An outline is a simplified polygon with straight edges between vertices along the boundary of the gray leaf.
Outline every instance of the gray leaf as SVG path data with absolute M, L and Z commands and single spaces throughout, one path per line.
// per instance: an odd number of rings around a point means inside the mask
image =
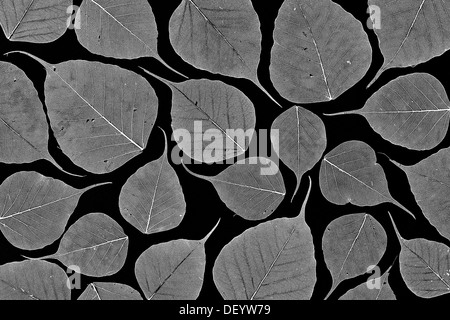
M 377 288 L 369 289 L 368 284 L 364 283 L 348 291 L 342 296 L 338 300 L 396 300 L 396 296 L 392 290 L 388 281 L 390 268 L 379 278 L 373 279 L 370 281 L 379 281 L 381 287 L 378 290 Z
M 261 86 L 257 78 L 257 68 L 259 63 L 261 51 L 261 34 L 259 20 L 250 0 L 183 0 L 171 17 L 169 26 L 170 40 L 176 52 L 187 62 L 198 68 L 212 72 L 235 77 L 242 77 L 251 80 L 267 93 L 265 89 Z
M 125 2 L 121 0 L 84 0 L 80 7 L 80 29 L 76 29 L 77 38 L 81 45 L 91 52 L 102 56 L 123 59 L 133 59 L 143 57 L 154 57 L 171 70 L 178 73 L 166 64 L 159 56 L 157 52 L 157 42 L 158 32 L 154 14 L 147 0 L 134 0 Z
M 187 171 L 196 177 L 211 182 L 217 191 L 220 198 L 230 210 L 247 220 L 261 220 L 266 218 L 273 213 L 284 198 L 285 192 L 284 180 L 276 164 L 269 159 L 252 157 L 236 163 L 226 169 L 216 176 L 208 177 L 199 175 L 190 171 L 185 167 Z
M 374 30 L 377 36 L 380 48 L 384 58 L 384 62 L 381 68 L 369 85 L 370 85 L 386 70 L 392 68 L 414 66 L 441 55 L 450 48 L 450 2 L 442 0 L 399 0 L 394 2 L 383 0 L 368 0 L 369 5 L 373 5 L 378 6 L 380 14 L 380 28 L 375 28 Z
M 7 163 L 26 163 L 41 159 L 46 159 L 55 164 L 55 162 L 48 152 L 47 141 L 48 143 L 48 128 L 43 106 L 39 99 L 38 94 L 31 81 L 22 70 L 18 68 L 14 65 L 6 62 L 0 62 L 0 138 L 0 161 Z
M 311 112 L 301 107 L 295 106 L 281 113 L 273 122 L 271 128 L 271 140 L 275 150 L 279 150 L 279 158 L 295 173 L 297 180 L 297 184 L 293 196 L 294 197 L 299 187 L 302 175 L 313 167 L 320 159 L 326 147 L 326 136 L 325 127 L 321 119 Z M 278 130 L 278 139 L 274 138 L 274 130 Z
M 450 160 L 450 149 L 446 148 L 412 166 L 404 166 L 396 163 L 406 174 L 413 194 L 417 203 L 422 210 L 423 214 L 438 231 L 443 236 L 450 239 L 449 201 L 450 187 L 450 170 L 449 166 Z
M 365 143 L 360 141 L 347 141 L 335 148 L 326 155 L 322 161 L 319 175 L 320 185 L 320 189 L 327 200 L 335 204 L 343 205 L 349 203 L 359 206 L 372 206 L 386 202 L 390 202 L 401 208 L 414 217 L 412 213 L 395 200 L 390 194 L 388 189 L 387 182 L 383 169 L 376 161 L 375 153 L 371 147 Z
M 55 264 L 44 261 L 34 260 L 27 260 L 25 261 L 8 263 L 0 266 L 0 300 L 70 300 L 71 296 L 71 290 L 69 289 L 67 276 L 63 269 Z
M 163 155 L 158 159 L 149 163 L 140 169 L 130 177 L 122 188 L 119 199 L 119 205 L 122 216 L 131 224 L 143 233 L 148 234 L 160 232 L 172 229 L 179 225 L 185 215 L 186 204 L 180 183 L 175 171 L 170 165 L 167 158 L 167 139 L 164 132 L 165 142 L 165 150 Z
M 213 275 L 215 285 L 224 299 L 251 300 L 269 299 L 282 300 L 300 300 L 310 299 L 316 282 L 316 261 L 314 257 L 314 246 L 310 229 L 305 221 L 305 209 L 311 187 L 311 179 L 308 192 L 298 216 L 294 218 L 280 218 L 260 224 L 247 230 L 235 238 L 222 249 L 214 264 Z
M 448 130 L 450 103 L 444 88 L 436 78 L 426 73 L 416 73 L 399 77 L 381 88 L 368 100 L 361 110 L 339 113 L 331 115 L 352 114 L 359 114 L 365 117 L 373 129 L 385 139 L 394 144 L 415 150 L 427 150 L 436 147 L 444 138 Z
M 148 300 L 193 300 L 197 299 L 203 284 L 206 260 L 204 244 L 216 228 L 220 221 L 215 226 L 203 240 L 188 240 L 182 239 L 154 245 L 149 248 L 140 255 L 135 265 L 135 275 L 142 290 Z
M 391 219 L 401 246 L 401 250 L 399 259 L 400 263 L 400 273 L 408 288 L 416 295 L 422 298 L 431 298 L 450 293 L 450 248 L 442 243 L 431 241 L 421 238 L 406 240 L 402 238 L 391 216 Z
M 327 227 L 322 239 L 322 248 L 327 266 L 331 273 L 333 280 L 333 284 L 329 294 L 344 280 L 366 273 L 369 267 L 377 265 L 386 250 L 387 240 L 387 236 L 381 224 L 368 214 L 361 213 L 359 214 L 352 214 L 343 216 L 332 221 Z
M 127 285 L 116 283 L 99 282 L 95 282 L 88 285 L 88 286 L 79 297 L 78 300 L 143 300 L 139 292 Z
M 17 41 L 35 43 L 48 43 L 56 40 L 64 34 L 67 28 L 67 21 L 70 17 L 71 12 L 67 13 L 69 7 L 72 3 L 72 0 L 2 0 L 0 4 L 0 24 L 7 38 L 11 41 Z
M 42 248 L 56 241 L 63 233 L 68 220 L 75 208 L 81 195 L 90 188 L 79 190 L 73 188 L 61 181 L 46 177 L 36 172 L 19 172 L 7 178 L 0 186 L 0 230 L 9 242 L 18 248 L 28 250 L 34 250 Z
M 245 153 L 254 134 L 255 118 L 255 112 L 252 102 L 240 91 L 219 81 L 203 80 L 190 80 L 181 85 L 170 85 L 173 93 L 171 114 L 174 136 L 181 150 L 189 157 L 200 162 L 210 163 L 214 162 L 219 163 L 223 161 Z
M 77 165 L 88 171 L 95 173 L 103 173 L 113 171 L 143 151 L 157 116 L 158 100 L 154 91 L 144 78 L 133 72 L 112 65 L 80 60 L 64 62 L 53 66 L 40 59 L 28 54 L 24 53 L 41 63 L 46 68 L 47 74 L 45 85 L 46 103 L 51 124 L 56 138 L 63 152 Z
M 274 36 L 274 44 L 271 53 L 270 75 L 275 88 L 285 99 L 303 103 L 309 103 L 333 100 L 360 81 L 369 68 L 372 57 L 372 50 L 367 36 L 360 22 L 338 5 L 330 0 L 317 0 L 313 1 L 299 0 L 285 0 L 282 5 L 275 23 Z
M 94 277 L 101 277 L 111 275 L 117 273 L 122 267 L 125 261 L 128 250 L 128 238 L 119 224 L 103 213 L 90 213 L 77 220 L 66 232 L 62 238 L 58 250 L 55 254 L 40 259 L 50 258 L 57 259 L 68 267 L 75 266 L 79 268 L 81 274 Z

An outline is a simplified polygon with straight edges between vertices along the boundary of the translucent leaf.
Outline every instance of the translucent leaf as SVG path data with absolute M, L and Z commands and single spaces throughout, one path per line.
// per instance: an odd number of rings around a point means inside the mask
M 298 216 L 294 218 L 281 218 L 262 223 L 247 230 L 235 238 L 222 249 L 214 264 L 213 277 L 217 288 L 224 299 L 243 300 L 259 300 L 263 299 L 286 300 L 303 300 L 311 298 L 316 280 L 316 261 L 314 257 L 314 246 L 310 229 L 305 221 L 305 209 L 311 187 L 311 179 L 309 189 Z
M 197 299 L 203 284 L 206 260 L 204 244 L 218 225 L 219 221 L 206 237 L 201 240 L 188 240 L 182 239 L 154 245 L 149 248 L 141 254 L 136 262 L 135 269 L 135 274 L 139 284 L 145 295 L 148 300 L 193 300 Z
M 186 204 L 181 186 L 177 175 L 175 171 L 170 165 L 167 158 L 167 139 L 164 132 L 165 142 L 165 150 L 163 155 L 158 159 L 147 164 L 131 176 L 122 188 L 119 198 L 119 205 L 122 216 L 131 224 L 143 233 L 148 234 L 160 232 L 172 229 L 179 225 L 184 216 L 186 208 Z

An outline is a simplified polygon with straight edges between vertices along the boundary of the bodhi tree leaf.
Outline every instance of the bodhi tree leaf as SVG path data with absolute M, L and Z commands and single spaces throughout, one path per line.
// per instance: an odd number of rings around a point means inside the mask
M 332 293 L 337 286 L 344 280 L 366 273 L 370 267 L 377 265 L 386 250 L 387 240 L 387 236 L 381 224 L 368 214 L 360 213 L 358 214 L 352 214 L 343 216 L 332 221 L 327 227 L 322 239 L 322 249 L 327 267 L 329 269 L 333 279 L 332 287 L 328 296 Z
M 278 152 L 280 159 L 295 173 L 297 180 L 297 184 L 293 196 L 294 197 L 299 187 L 302 175 L 313 167 L 320 159 L 326 147 L 326 136 L 325 127 L 321 119 L 311 112 L 301 107 L 295 106 L 285 111 L 274 120 L 271 127 L 271 141 L 274 146 L 274 150 Z
M 444 138 L 448 130 L 450 110 L 448 97 L 442 84 L 434 77 L 426 73 L 416 73 L 399 77 L 381 88 L 368 100 L 361 110 L 339 113 L 331 115 L 352 114 L 358 114 L 364 116 L 375 131 L 391 143 L 415 150 L 427 150 L 436 147 Z
M 127 285 L 123 284 L 115 283 L 100 282 L 96 282 L 88 285 L 88 286 L 79 297 L 78 300 L 143 300 L 139 292 Z
M 199 80 L 188 80 L 181 84 L 171 83 L 154 75 L 142 68 L 147 73 L 168 85 L 172 91 L 172 107 L 171 111 L 173 135 L 180 149 L 190 158 L 199 162 L 212 163 L 222 163 L 223 160 L 230 159 L 245 153 L 249 146 L 253 136 L 256 119 L 253 103 L 239 90 L 220 81 L 214 81 L 205 79 Z
M 416 295 L 422 298 L 431 298 L 450 293 L 450 248 L 442 243 L 431 241 L 421 238 L 406 240 L 402 238 L 391 216 L 391 219 L 401 246 L 400 258 L 400 273 L 408 288 Z
M 449 205 L 450 179 L 450 148 L 445 148 L 418 163 L 412 166 L 406 166 L 396 163 L 406 174 L 416 201 L 425 216 L 433 226 L 437 229 L 439 233 L 450 240 L 450 217 L 448 209 Z
M 46 69 L 45 94 L 49 118 L 56 138 L 63 152 L 77 165 L 88 171 L 95 173 L 103 173 L 112 171 L 121 166 L 144 150 L 157 115 L 158 99 L 153 89 L 144 78 L 133 72 L 111 65 L 95 62 L 77 60 L 64 62 L 56 65 L 51 65 L 40 59 L 29 54 L 24 53 L 41 63 Z
M 48 43 L 56 40 L 64 34 L 67 28 L 67 21 L 73 11 L 69 9 L 72 4 L 72 0 L 2 0 L 0 3 L 0 24 L 7 38 L 11 41 L 17 41 L 35 43 Z
M 369 280 L 371 284 L 379 282 L 380 288 L 375 287 L 371 288 L 368 287 L 368 283 L 363 283 L 356 287 L 347 291 L 344 295 L 339 298 L 339 300 L 396 300 L 396 297 L 390 286 L 388 281 L 389 273 L 391 266 L 381 277 Z
M 128 250 L 128 236 L 125 235 L 121 226 L 111 218 L 102 213 L 91 213 L 82 217 L 71 226 L 62 237 L 57 253 L 39 259 L 57 259 L 68 267 L 75 266 L 79 268 L 81 274 L 93 277 L 99 277 L 108 276 L 117 273 L 122 267 L 125 261 Z
M 441 0 L 401 0 L 393 2 L 382 0 L 368 0 L 369 5 L 378 7 L 380 28 L 374 28 L 384 60 L 383 65 L 369 85 L 369 86 L 386 70 L 392 68 L 414 66 L 441 55 L 450 48 L 450 2 Z
M 162 129 L 165 139 L 165 150 L 163 155 L 158 159 L 149 163 L 132 175 L 126 182 L 121 191 L 119 199 L 119 205 L 122 216 L 131 224 L 142 232 L 148 234 L 160 232 L 172 229 L 179 225 L 185 215 L 186 204 L 180 183 L 175 171 L 170 165 L 167 158 L 167 137 Z
M 298 217 L 292 218 L 281 218 L 262 223 L 245 231 L 240 235 L 236 237 L 221 250 L 214 264 L 213 271 L 214 282 L 218 290 L 224 299 L 245 300 L 269 299 L 284 300 L 303 300 L 310 299 L 316 282 L 316 261 L 314 257 L 314 246 L 310 229 L 305 220 L 305 209 L 311 188 L 311 178 L 308 191 Z
M 372 50 L 367 36 L 360 22 L 340 6 L 330 0 L 317 0 L 313 1 L 299 0 L 285 0 L 282 5 L 275 22 L 274 36 L 274 45 L 271 52 L 270 74 L 274 87 L 284 98 L 301 103 L 309 103 L 333 100 L 360 81 L 369 68 L 372 57 Z
M 176 52 L 187 62 L 198 68 L 212 72 L 230 76 L 247 78 L 255 83 L 277 103 L 260 84 L 257 77 L 257 68 L 259 63 L 261 51 L 261 34 L 258 16 L 250 0 L 183 0 L 173 14 L 170 20 L 169 27 L 170 40 Z
M 149 248 L 140 255 L 135 265 L 135 274 L 138 282 L 147 299 L 150 300 L 193 300 L 197 299 L 203 284 L 206 260 L 205 251 L 205 243 L 216 228 L 220 221 L 215 226 L 203 240 L 188 240 L 182 239 L 154 245 Z
M 34 260 L 28 260 L 24 261 L 8 263 L 0 266 L 0 300 L 71 300 L 71 290 L 69 289 L 67 276 L 63 269 L 55 264 L 44 261 Z
M 39 99 L 38 94 L 31 81 L 22 70 L 12 64 L 5 62 L 0 62 L 0 161 L 6 163 L 27 163 L 42 159 L 46 159 L 57 165 L 48 152 L 48 128 L 46 118 L 42 104 Z
M 74 211 L 79 199 L 83 193 L 93 187 L 90 187 L 80 190 L 73 188 L 62 181 L 46 177 L 36 172 L 20 172 L 14 174 L 6 179 L 0 186 L 0 230 L 8 241 L 16 247 L 25 250 L 34 250 L 42 248 L 56 241 L 62 234 L 69 218 Z
M 151 57 L 155 58 L 171 70 L 179 74 L 164 62 L 157 53 L 157 42 L 158 32 L 154 14 L 147 0 L 135 0 L 124 2 L 121 0 L 84 0 L 79 9 L 79 23 L 80 27 L 76 29 L 77 38 L 81 45 L 91 52 L 102 56 L 123 59 L 134 59 L 142 57 Z
M 198 178 L 211 182 L 217 191 L 220 198 L 230 210 L 247 220 L 261 220 L 266 218 L 271 215 L 282 201 L 285 195 L 285 190 L 284 181 L 277 165 L 271 160 L 260 157 L 251 157 L 243 161 L 239 161 L 215 176 L 209 177 L 199 175 L 194 173 L 185 167 L 189 173 Z
M 341 144 L 328 153 L 322 161 L 319 174 L 320 188 L 325 198 L 332 203 L 342 205 L 349 203 L 359 206 L 372 206 L 386 202 L 391 202 L 408 213 L 414 218 L 413 214 L 394 199 L 392 197 L 389 192 L 385 175 L 382 167 L 376 161 L 375 153 L 371 147 L 365 143 L 360 141 L 348 141 Z

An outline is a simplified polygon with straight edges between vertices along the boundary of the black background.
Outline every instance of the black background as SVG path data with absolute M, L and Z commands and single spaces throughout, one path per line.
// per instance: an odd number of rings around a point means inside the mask
M 86 213 L 102 212 L 116 220 L 124 229 L 130 240 L 127 259 L 123 268 L 114 275 L 102 278 L 93 278 L 82 276 L 82 289 L 72 291 L 72 299 L 77 299 L 86 286 L 93 281 L 116 282 L 128 284 L 142 293 L 134 275 L 134 265 L 139 255 L 151 245 L 176 239 L 201 239 L 209 232 L 221 217 L 221 223 L 206 243 L 207 261 L 203 287 L 199 297 L 199 302 L 220 302 L 222 298 L 214 286 L 212 272 L 214 261 L 222 248 L 232 239 L 247 229 L 260 223 L 247 221 L 233 214 L 221 201 L 212 185 L 208 182 L 191 176 L 179 165 L 173 165 L 180 179 L 187 205 L 185 218 L 178 227 L 169 231 L 151 235 L 144 235 L 125 221 L 119 212 L 118 201 L 121 188 L 129 176 L 147 163 L 160 157 L 164 148 L 163 133 L 155 127 L 160 125 L 170 137 L 171 90 L 165 84 L 143 72 L 140 66 L 159 76 L 178 83 L 182 78 L 152 58 L 143 58 L 129 61 L 102 57 L 90 53 L 78 43 L 74 30 L 68 30 L 61 38 L 49 44 L 31 44 L 9 41 L 0 33 L 0 59 L 14 64 L 21 68 L 33 82 L 45 107 L 44 87 L 45 71 L 37 62 L 24 55 L 17 54 L 3 55 L 9 51 L 18 50 L 27 51 L 52 64 L 74 59 L 80 59 L 110 63 L 135 72 L 145 77 L 154 88 L 159 99 L 158 117 L 145 151 L 112 173 L 101 175 L 90 174 L 77 167 L 61 152 L 50 131 L 49 152 L 66 171 L 87 176 L 79 178 L 62 172 L 47 161 L 41 160 L 30 164 L 10 165 L 0 164 L 0 182 L 18 171 L 36 171 L 44 175 L 59 179 L 76 188 L 83 188 L 97 183 L 110 182 L 110 184 L 92 189 L 83 194 L 75 211 L 69 219 L 67 228 Z M 401 249 L 388 215 L 388 210 L 392 215 L 403 238 L 424 238 L 445 243 L 450 247 L 450 241 L 442 237 L 424 217 L 410 190 L 406 175 L 388 159 L 394 160 L 405 165 L 412 165 L 450 144 L 448 135 L 438 147 L 428 151 L 413 151 L 390 144 L 373 131 L 363 117 L 356 115 L 328 117 L 322 114 L 361 108 L 369 97 L 382 86 L 399 76 L 415 72 L 427 72 L 438 78 L 446 88 L 450 86 L 446 62 L 450 60 L 450 52 L 412 68 L 393 69 L 386 71 L 371 87 L 365 89 L 381 66 L 383 60 L 374 31 L 367 28 L 367 5 L 366 1 L 334 0 L 362 23 L 372 45 L 373 55 L 372 65 L 364 78 L 355 86 L 331 102 L 301 105 L 319 116 L 324 121 L 327 132 L 327 153 L 341 143 L 350 140 L 361 140 L 369 144 L 377 153 L 377 160 L 385 170 L 391 195 L 415 214 L 416 220 L 392 203 L 363 208 L 352 205 L 338 206 L 327 202 L 320 192 L 318 181 L 320 161 L 313 169 L 303 176 L 299 190 L 292 203 L 290 202 L 296 183 L 294 174 L 281 162 L 280 167 L 286 185 L 287 193 L 281 205 L 268 219 L 297 216 L 308 187 L 308 175 L 312 178 L 312 190 L 306 209 L 306 220 L 313 234 L 317 264 L 317 281 L 312 299 L 321 300 L 327 295 L 331 287 L 331 276 L 326 267 L 321 248 L 321 239 L 327 225 L 333 220 L 343 215 L 363 212 L 372 214 L 382 225 L 388 235 L 387 249 L 379 264 L 382 274 L 392 264 L 389 282 L 398 300 L 421 300 L 408 290 L 400 275 L 397 257 Z M 254 84 L 248 80 L 232 78 L 198 70 L 183 61 L 174 51 L 169 42 L 168 26 L 171 15 L 181 1 L 150 0 L 158 25 L 158 51 L 163 60 L 173 68 L 193 79 L 207 78 L 220 80 L 239 89 L 247 95 L 254 104 L 257 122 L 256 129 L 269 129 L 273 121 L 279 114 L 295 104 L 282 98 L 274 89 L 269 77 L 270 51 L 273 44 L 272 34 L 275 20 L 282 1 L 252 1 L 261 23 L 262 39 L 262 50 L 258 73 L 261 84 L 284 108 L 278 106 Z M 0 234 L 0 264 L 23 260 L 22 255 L 38 257 L 56 252 L 59 240 L 43 249 L 30 252 L 16 249 Z M 337 299 L 348 290 L 367 280 L 368 274 L 341 282 L 329 299 Z M 213 175 L 223 170 L 226 165 L 191 165 L 190 169 L 202 175 Z M 169 141 L 169 152 L 175 146 L 174 141 Z M 74 5 L 80 5 L 82 0 L 75 0 Z M 445 295 L 433 300 L 444 300 Z

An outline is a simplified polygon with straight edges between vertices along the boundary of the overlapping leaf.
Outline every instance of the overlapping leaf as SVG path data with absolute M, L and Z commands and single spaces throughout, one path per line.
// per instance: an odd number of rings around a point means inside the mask
M 372 17 L 379 26 L 373 29 L 377 35 L 380 48 L 384 58 L 384 62 L 381 68 L 377 73 L 372 83 L 386 70 L 391 68 L 413 66 L 427 61 L 437 56 L 441 55 L 450 48 L 450 2 L 442 0 L 401 0 L 393 2 L 382 0 L 368 0 L 369 6 L 372 6 Z
M 316 280 L 316 261 L 314 257 L 314 246 L 310 229 L 305 220 L 305 209 L 311 187 L 311 179 L 308 192 L 298 216 L 294 218 L 281 218 L 262 223 L 252 228 L 248 229 L 243 233 L 235 238 L 222 249 L 214 264 L 213 273 L 214 281 L 218 290 L 224 299 L 253 300 L 267 299 L 302 300 L 311 298 Z
M 63 35 L 67 28 L 67 21 L 72 13 L 72 10 L 69 10 L 73 0 L 2 0 L 0 3 L 0 24 L 7 38 L 11 41 L 16 41 L 36 43 L 46 43 L 54 41 Z
M 148 234 L 169 230 L 178 226 L 185 214 L 186 204 L 180 183 L 175 171 L 170 165 L 167 158 L 167 139 L 164 132 L 165 142 L 165 150 L 163 155 L 158 159 L 149 163 L 132 175 L 126 182 L 121 191 L 119 198 L 119 205 L 122 216 L 130 223 L 143 233 Z
M 144 150 L 157 115 L 158 101 L 155 92 L 145 79 L 133 72 L 111 65 L 95 62 L 77 60 L 64 62 L 56 65 L 51 65 L 35 57 L 30 55 L 44 66 L 47 72 L 45 87 L 46 103 L 51 124 L 56 138 L 63 152 L 77 165 L 88 171 L 95 173 L 103 173 L 111 171 L 121 166 Z
M 94 277 L 101 277 L 114 274 L 120 270 L 125 262 L 128 250 L 128 237 L 123 231 L 120 225 L 111 218 L 102 213 L 90 213 L 77 220 L 66 232 L 63 236 L 58 249 L 56 253 L 42 258 L 52 258 L 60 261 L 68 267 L 74 266 L 78 268 L 81 274 Z
M 422 210 L 423 214 L 436 229 L 446 238 L 450 239 L 449 201 L 450 183 L 450 148 L 445 148 L 427 158 L 412 166 L 406 166 L 396 163 L 406 174 L 413 194 L 417 203 Z
M 386 202 L 391 202 L 404 210 L 414 217 L 411 212 L 406 209 L 391 196 L 388 189 L 387 182 L 383 169 L 376 161 L 375 153 L 371 147 L 365 143 L 360 141 L 348 141 L 341 144 L 328 153 L 322 161 L 319 177 L 320 183 L 320 189 L 327 200 L 333 203 L 342 205 L 347 203 L 351 203 L 358 206 L 372 206 Z
M 225 160 L 245 153 L 249 146 L 254 133 L 255 120 L 255 111 L 252 102 L 240 91 L 219 81 L 204 80 L 190 80 L 180 84 L 169 84 L 172 90 L 172 107 L 171 112 L 174 137 L 180 149 L 190 158 L 200 162 L 211 163 L 221 163 Z
M 220 198 L 230 210 L 245 219 L 250 220 L 261 220 L 266 218 L 274 212 L 283 199 L 285 194 L 285 190 L 284 181 L 278 167 L 273 161 L 266 158 L 258 157 L 252 157 L 236 163 L 226 169 L 219 174 L 211 177 L 201 176 L 190 171 L 186 168 L 194 176 L 211 182 L 217 191 Z
M 399 77 L 380 88 L 367 102 L 361 110 L 339 113 L 333 115 L 346 114 L 359 114 L 365 117 L 373 129 L 385 139 L 397 145 L 416 150 L 425 150 L 434 148 L 443 140 L 448 130 L 450 110 L 450 103 L 444 88 L 436 78 L 426 73 L 416 73 Z
M 112 57 L 122 59 L 133 59 L 141 57 L 153 57 L 157 59 L 166 66 L 171 69 L 160 57 L 157 52 L 157 42 L 158 32 L 154 14 L 147 0 L 136 0 L 125 2 L 121 0 L 84 0 L 80 7 L 80 28 L 76 29 L 77 38 L 81 45 L 91 52 L 107 57 Z
M 281 160 L 295 173 L 297 180 L 297 184 L 293 196 L 294 197 L 298 189 L 302 175 L 313 167 L 320 159 L 326 147 L 326 136 L 325 127 L 321 119 L 311 112 L 301 107 L 295 106 L 281 113 L 273 122 L 271 128 L 271 140 L 275 150 L 278 154 Z
M 271 54 L 270 74 L 275 89 L 286 99 L 301 103 L 309 103 L 333 100 L 357 83 L 366 73 L 371 63 L 372 51 L 368 38 L 360 22 L 338 5 L 330 0 L 317 0 L 313 1 L 299 0 L 285 0 L 282 5 L 275 22 L 274 37 L 274 44 Z
M 400 273 L 408 288 L 416 295 L 422 298 L 431 298 L 450 293 L 450 248 L 442 243 L 419 238 L 408 240 L 403 239 L 397 229 L 393 220 L 392 220 L 398 238 L 401 245 L 400 260 Z
M 247 78 L 257 84 L 262 90 L 267 92 L 259 83 L 257 75 L 257 68 L 259 63 L 261 51 L 261 34 L 259 20 L 250 0 L 231 0 L 226 1 L 220 0 L 183 0 L 173 14 L 170 20 L 169 26 L 170 40 L 175 50 L 185 61 L 198 68 L 212 72 L 231 76 Z
M 62 181 L 47 177 L 35 172 L 19 172 L 7 178 L 0 186 L 0 230 L 9 242 L 20 249 L 31 250 L 39 249 L 56 241 L 63 233 L 68 220 L 75 208 L 82 193 L 90 188 L 80 190 L 73 188 Z
M 28 260 L 24 261 L 8 263 L 0 266 L 0 300 L 70 300 L 71 296 L 71 292 L 67 284 L 68 280 L 66 273 L 60 267 L 55 264 L 44 261 L 34 260 Z
M 219 221 L 213 229 L 201 240 L 188 240 L 182 239 L 154 245 L 149 248 L 141 254 L 136 262 L 135 269 L 135 275 L 142 290 L 148 300 L 195 300 L 198 296 L 202 288 L 205 270 L 206 259 L 205 252 L 205 243 L 218 225 Z
M 38 94 L 31 81 L 22 70 L 12 64 L 5 62 L 0 62 L 0 161 L 7 163 L 26 163 L 41 159 L 46 159 L 54 163 L 53 159 L 48 152 L 48 128 L 44 111 L 41 101 L 39 99 Z
M 387 236 L 382 226 L 373 217 L 368 214 L 361 213 L 359 214 L 352 214 L 343 216 L 332 221 L 327 227 L 322 239 L 322 248 L 327 266 L 331 273 L 333 280 L 333 284 L 330 293 L 336 288 L 339 283 L 346 279 L 351 278 L 366 273 L 371 266 L 377 265 L 386 250 L 387 240 Z
M 88 286 L 79 297 L 78 300 L 143 300 L 139 292 L 127 285 L 116 283 L 100 282 L 96 282 L 88 285 Z

